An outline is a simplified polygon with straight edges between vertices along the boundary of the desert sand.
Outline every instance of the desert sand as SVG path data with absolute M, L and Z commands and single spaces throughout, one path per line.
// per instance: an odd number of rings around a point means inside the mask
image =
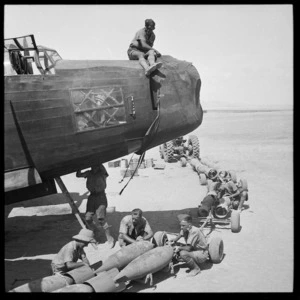
M 198 137 L 200 142 L 200 157 L 213 163 L 217 168 L 236 171 L 238 178 L 248 179 L 249 197 L 241 214 L 241 230 L 237 233 L 232 233 L 229 227 L 218 227 L 211 235 L 220 235 L 224 242 L 224 258 L 220 264 L 212 264 L 208 262 L 203 265 L 201 274 L 192 278 L 185 277 L 187 268 L 183 263 L 175 268 L 175 276 L 163 271 L 154 274 L 154 287 L 133 282 L 129 284 L 125 292 L 167 292 L 171 293 L 190 292 L 293 292 L 294 254 L 293 165 L 293 111 L 233 113 L 235 112 L 209 112 L 204 114 L 203 124 L 192 133 Z M 6 291 L 35 279 L 50 275 L 50 260 L 81 228 L 68 203 L 58 187 L 58 194 L 5 206 L 5 287 Z M 115 206 L 116 211 L 107 215 L 108 222 L 112 227 L 112 234 L 117 238 L 120 219 L 133 209 L 138 207 L 142 209 L 154 232 L 160 230 L 178 233 L 179 227 L 177 214 L 189 211 L 194 217 L 197 208 L 207 191 L 205 186 L 200 185 L 198 176 L 189 165 L 182 167 L 179 162 L 167 163 L 164 170 L 157 170 L 153 168 L 139 169 L 139 176 L 135 176 L 121 195 L 118 194 L 127 182 L 127 177 L 121 182 L 120 168 L 107 168 L 109 174 L 107 192 L 109 207 Z M 87 195 L 84 178 L 76 178 L 74 173 L 61 177 L 83 215 L 85 211 Z M 85 250 L 92 264 L 104 259 L 119 249 L 118 242 L 112 250 L 106 250 L 104 233 L 103 242 L 96 250 L 89 245 Z M 158 146 L 146 152 L 146 158 L 153 158 L 155 163 L 164 163 L 159 154 Z M 133 155 L 127 155 L 128 160 Z

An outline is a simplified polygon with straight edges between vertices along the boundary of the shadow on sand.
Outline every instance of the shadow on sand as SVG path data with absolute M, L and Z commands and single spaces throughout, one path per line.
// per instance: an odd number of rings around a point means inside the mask
M 189 271 L 188 266 L 184 263 L 179 263 L 174 266 L 174 274 L 171 274 L 170 271 L 164 271 L 162 270 L 157 272 L 153 274 L 153 286 L 150 286 L 149 281 L 146 284 L 140 281 L 133 281 L 129 284 L 124 292 L 134 293 L 150 288 L 154 290 L 156 289 L 156 285 L 161 282 L 168 279 L 173 277 L 175 279 L 180 269 L 186 269 L 186 275 L 188 275 Z M 201 272 L 205 272 L 205 271 L 210 269 L 213 267 L 213 263 L 209 261 L 206 262 L 200 265 L 201 271 Z
M 29 281 L 51 275 L 50 260 L 47 255 L 56 253 L 80 231 L 81 227 L 75 216 L 76 215 L 70 214 L 33 216 L 18 216 L 5 219 L 5 276 L 6 288 L 10 289 L 23 284 Z M 180 231 L 177 215 L 189 213 L 193 218 L 194 225 L 198 226 L 197 217 L 197 208 L 187 208 L 189 209 L 162 211 L 146 211 L 142 214 L 148 221 L 154 232 L 161 231 L 176 233 Z M 112 235 L 117 239 L 119 230 L 120 222 L 123 217 L 131 213 L 131 211 L 121 212 L 107 213 L 107 221 L 111 228 Z M 27 202 L 28 207 L 36 205 L 55 204 L 67 203 L 63 194 L 57 194 L 52 200 L 50 204 L 44 199 L 39 202 L 35 198 L 34 202 Z M 87 196 L 86 194 L 80 195 L 72 192 L 72 197 L 78 206 Z M 105 231 L 101 231 L 99 235 L 100 242 L 106 243 Z M 46 255 L 46 259 L 36 259 L 32 257 Z M 25 203 L 14 204 L 14 207 L 23 206 Z M 161 275 L 157 277 L 163 279 L 165 275 Z M 26 257 L 31 257 L 31 259 L 27 259 Z

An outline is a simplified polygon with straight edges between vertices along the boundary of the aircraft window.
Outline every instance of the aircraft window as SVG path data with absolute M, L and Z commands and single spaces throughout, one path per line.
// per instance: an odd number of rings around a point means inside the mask
M 126 116 L 122 91 L 121 87 L 111 87 L 107 88 L 93 88 L 92 90 L 82 89 L 74 89 L 70 90 L 71 101 L 73 106 L 77 128 L 78 131 L 83 131 L 95 129 L 106 128 L 112 126 L 122 125 L 122 124 L 126 123 Z
M 62 59 L 59 54 L 55 51 L 50 51 L 48 50 L 46 51 L 49 57 L 54 64 L 59 60 L 60 60 Z

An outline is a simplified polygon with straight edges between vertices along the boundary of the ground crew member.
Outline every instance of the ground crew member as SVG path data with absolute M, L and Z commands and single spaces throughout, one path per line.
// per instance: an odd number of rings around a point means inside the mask
M 89 243 L 96 242 L 94 239 L 94 233 L 90 230 L 86 229 L 82 229 L 77 235 L 73 236 L 73 240 L 61 248 L 61 250 L 56 254 L 51 263 L 53 274 L 57 274 L 58 273 L 62 274 L 72 270 L 80 267 L 86 265 L 90 266 L 89 260 L 87 258 L 85 252 L 83 248 L 89 245 Z M 79 258 L 83 261 L 77 262 Z
M 231 180 L 230 180 L 224 184 L 220 187 L 220 190 L 223 190 L 226 194 L 226 191 L 229 195 L 227 196 L 231 199 L 233 208 L 241 211 L 243 206 L 244 202 L 248 200 L 248 189 L 245 189 L 242 184 L 241 180 L 236 184 Z
M 176 238 L 170 240 L 171 243 L 176 242 L 183 236 L 186 244 L 186 245 L 174 246 L 174 252 L 178 254 L 181 259 L 186 263 L 190 270 L 188 277 L 195 276 L 201 272 L 199 264 L 203 263 L 209 259 L 208 250 L 208 244 L 204 235 L 201 229 L 192 225 L 192 218 L 190 215 L 186 215 L 180 220 L 180 224 L 181 230 L 179 234 Z
M 105 191 L 106 187 L 106 178 L 109 176 L 104 166 L 101 164 L 92 166 L 91 170 L 82 173 L 79 169 L 76 174 L 77 177 L 82 177 L 87 178 L 86 185 L 87 188 L 90 192 L 87 203 L 85 218 L 89 226 L 93 229 L 94 233 L 99 229 L 95 223 L 94 225 L 93 219 L 94 213 L 99 221 L 100 226 L 104 229 L 108 244 L 108 248 L 113 248 L 115 243 L 114 239 L 111 235 L 109 228 L 109 226 L 106 221 L 106 217 L 107 199 Z
M 212 206 L 217 206 L 219 202 L 219 200 L 218 195 L 221 184 L 220 182 L 215 182 L 211 181 L 207 186 L 208 190 L 207 194 L 203 199 L 198 207 L 198 213 L 199 217 L 207 217 L 210 211 Z
M 142 216 L 142 209 L 137 208 L 132 211 L 131 215 L 124 216 L 120 223 L 119 236 L 118 240 L 120 247 L 126 246 L 132 243 L 143 240 L 149 240 L 153 237 L 153 232 L 146 218 Z
M 156 58 L 162 56 L 157 50 L 153 48 L 153 46 L 155 39 L 155 35 L 153 31 L 155 28 L 155 22 L 151 19 L 145 19 L 145 27 L 139 30 L 135 35 L 131 43 L 127 52 L 128 56 L 130 60 L 139 60 L 139 62 L 145 71 L 145 75 L 148 76 L 155 70 L 160 68 L 162 66 L 161 62 L 156 63 Z

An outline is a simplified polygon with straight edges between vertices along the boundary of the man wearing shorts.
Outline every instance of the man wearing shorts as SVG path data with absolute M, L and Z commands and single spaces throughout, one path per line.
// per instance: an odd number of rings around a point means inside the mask
M 94 227 L 95 230 L 97 230 L 97 226 L 93 222 L 93 217 L 95 213 L 100 225 L 104 229 L 108 244 L 109 248 L 113 248 L 114 244 L 114 239 L 110 233 L 109 226 L 106 221 L 106 216 L 107 200 L 105 191 L 106 187 L 106 178 L 109 176 L 104 166 L 102 164 L 92 166 L 91 170 L 82 173 L 79 169 L 76 174 L 77 177 L 83 177 L 87 179 L 86 186 L 90 192 L 87 203 L 85 218 L 90 227 Z
M 204 235 L 201 229 L 192 225 L 192 218 L 189 214 L 180 219 L 180 224 L 181 230 L 179 234 L 175 239 L 172 239 L 169 241 L 174 242 L 178 241 L 181 237 L 185 237 L 184 238 L 186 245 L 179 246 L 175 246 L 174 250 L 180 257 L 184 261 L 185 261 L 190 270 L 189 274 L 187 276 L 192 277 L 190 276 L 195 276 L 201 272 L 199 264 L 203 263 L 209 259 L 208 250 L 208 244 Z
M 148 76 L 155 70 L 160 68 L 163 64 L 160 62 L 156 63 L 156 58 L 162 56 L 157 50 L 153 48 L 153 46 L 155 39 L 155 35 L 153 31 L 155 28 L 155 22 L 151 19 L 145 19 L 145 27 L 139 30 L 135 35 L 131 43 L 127 52 L 128 56 L 130 60 L 139 60 L 139 62 L 145 71 L 145 75 Z

